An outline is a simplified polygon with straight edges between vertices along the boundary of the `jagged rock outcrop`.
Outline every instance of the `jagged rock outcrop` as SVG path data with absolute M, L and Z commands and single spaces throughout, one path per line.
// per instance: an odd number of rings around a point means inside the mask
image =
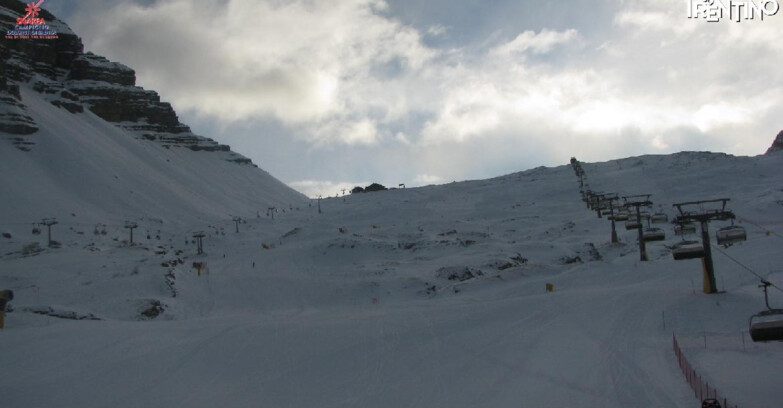
M 134 86 L 124 86 L 91 79 L 86 80 L 72 81 L 66 81 L 67 89 L 76 95 L 80 101 L 89 107 L 90 111 L 105 120 L 111 122 L 120 123 L 125 129 L 169 133 L 179 133 L 190 132 L 190 128 L 180 123 L 178 117 L 169 103 L 161 102 L 158 93 Z
M 24 105 L 21 101 L 18 85 L 3 84 L 3 88 L 0 92 L 0 132 L 4 132 L 16 135 L 29 135 L 39 130 L 33 119 L 27 113 Z M 14 138 L 14 140 L 22 138 Z
M 766 154 L 769 154 L 773 152 L 779 151 L 783 151 L 783 131 L 779 132 L 769 149 L 766 152 Z
M 125 86 L 134 86 L 136 78 L 134 70 L 122 64 L 110 61 L 104 57 L 88 52 L 78 56 L 73 62 L 69 75 L 69 79 L 78 81 L 83 80 L 101 82 Z
M 5 75 L 10 82 L 28 82 L 37 74 L 54 80 L 63 73 L 63 70 L 70 70 L 74 59 L 83 52 L 83 46 L 81 40 L 72 32 L 68 26 L 46 10 L 41 10 L 39 17 L 44 19 L 49 26 L 57 32 L 57 39 L 49 40 L 4 40 L 0 45 L 5 67 Z M 0 29 L 3 34 L 15 27 L 17 17 L 25 16 L 25 4 L 15 0 L 0 0 L 0 7 L 4 8 L 0 14 Z
M 68 74 L 65 86 L 78 97 L 81 102 L 88 106 L 91 111 L 103 119 L 112 122 L 119 123 L 128 130 L 163 133 L 190 133 L 190 128 L 180 122 L 170 103 L 162 102 L 158 93 L 135 86 L 136 80 L 135 71 L 125 65 L 110 61 L 103 57 L 88 53 L 79 55 L 73 62 L 72 67 Z M 191 140 L 195 144 L 199 139 L 195 135 Z
M 165 148 L 182 147 L 197 151 L 231 152 L 227 160 L 241 164 L 252 164 L 251 160 L 230 151 L 230 147 L 192 133 L 189 127 L 181 123 L 171 104 L 162 101 L 157 92 L 137 87 L 134 69 L 89 52 L 85 53 L 81 39 L 63 22 L 43 9 L 39 15 L 57 34 L 57 39 L 47 40 L 6 40 L 0 43 L 0 55 L 3 59 L 0 68 L 0 132 L 15 135 L 9 138 L 21 150 L 30 150 L 34 145 L 34 134 L 38 129 L 33 118 L 27 114 L 23 99 L 19 91 L 19 86 L 26 86 L 43 95 L 52 104 L 75 114 L 88 110 L 99 117 L 129 131 L 140 139 L 162 144 Z M 3 33 L 15 27 L 17 17 L 25 15 L 25 4 L 15 0 L 0 0 L 0 29 Z

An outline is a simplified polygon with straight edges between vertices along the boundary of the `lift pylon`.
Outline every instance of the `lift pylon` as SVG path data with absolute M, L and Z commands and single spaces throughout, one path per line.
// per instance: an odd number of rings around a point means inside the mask
M 137 228 L 138 228 L 138 224 L 136 222 L 126 221 L 125 224 L 124 228 L 130 230 L 130 236 L 129 243 L 132 247 L 133 245 L 133 230 Z
M 193 234 L 193 238 L 196 238 L 197 242 L 197 254 L 203 254 L 203 244 L 202 240 L 206 235 L 204 232 L 200 231 Z
M 629 209 L 633 207 L 635 208 L 636 218 L 636 222 L 639 226 L 638 231 L 638 238 L 640 254 L 640 260 L 645 262 L 649 260 L 646 250 L 646 244 L 643 235 L 643 231 L 641 219 L 641 207 L 652 207 L 653 203 L 649 199 L 652 194 L 642 194 L 640 195 L 623 196 L 624 206 Z
M 611 243 L 618 243 L 617 231 L 616 233 L 615 213 L 614 211 L 615 207 L 614 202 L 619 200 L 619 197 L 617 193 L 606 193 L 598 195 L 598 207 L 599 219 L 600 217 L 601 211 L 608 210 L 608 217 L 611 222 Z
M 52 240 L 51 235 L 51 227 L 54 225 L 58 224 L 58 221 L 54 218 L 46 218 L 48 219 L 43 219 L 41 223 L 39 224 L 46 226 L 48 231 L 47 236 L 48 242 L 47 240 L 47 245 L 48 247 L 52 247 L 54 243 Z
M 703 271 L 703 292 L 707 294 L 713 294 L 718 292 L 716 282 L 710 243 L 709 228 L 709 222 L 715 220 L 732 220 L 736 218 L 732 211 L 726 209 L 727 203 L 731 200 L 727 198 L 719 199 L 678 203 L 672 206 L 678 209 L 679 214 L 674 221 L 675 224 L 684 225 L 691 222 L 698 222 L 701 226 L 702 243 L 704 251 L 702 259 Z M 705 204 L 712 208 L 705 209 Z

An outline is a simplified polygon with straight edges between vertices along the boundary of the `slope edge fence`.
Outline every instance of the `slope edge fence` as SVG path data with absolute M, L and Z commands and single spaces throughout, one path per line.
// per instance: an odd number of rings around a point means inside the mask
M 680 347 L 676 337 L 673 333 L 672 338 L 673 348 L 680 367 L 687 381 L 694 393 L 695 397 L 702 401 L 706 399 L 714 399 L 720 402 L 722 408 L 738 408 L 737 404 L 730 404 L 726 397 L 722 396 L 720 392 L 716 388 L 709 385 L 693 368 L 686 358 Z

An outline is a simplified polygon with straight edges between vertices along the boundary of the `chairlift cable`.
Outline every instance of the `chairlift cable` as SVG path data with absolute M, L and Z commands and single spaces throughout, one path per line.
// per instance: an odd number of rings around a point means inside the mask
M 750 224 L 762 230 L 778 237 L 779 238 L 783 238 L 783 236 L 774 231 L 773 231 L 745 218 L 741 217 L 738 216 L 737 218 L 742 221 L 746 223 Z
M 712 248 L 716 250 L 731 260 L 739 265 L 746 270 L 760 279 L 764 281 L 768 281 L 768 280 L 752 270 L 752 269 L 743 264 L 739 261 L 726 253 L 726 252 L 722 250 L 716 245 L 710 244 Z M 780 291 L 783 292 L 781 288 L 772 283 L 770 283 L 771 286 Z

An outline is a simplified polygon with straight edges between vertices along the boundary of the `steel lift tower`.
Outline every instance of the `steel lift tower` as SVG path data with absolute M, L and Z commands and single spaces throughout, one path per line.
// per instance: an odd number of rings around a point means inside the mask
M 636 213 L 636 220 L 639 226 L 638 229 L 638 238 L 640 253 L 640 261 L 649 261 L 646 251 L 646 245 L 643 236 L 643 232 L 641 220 L 641 207 L 652 207 L 653 203 L 649 199 L 652 194 L 642 194 L 640 195 L 626 196 L 622 197 L 624 201 L 624 205 L 626 208 L 635 207 Z
M 702 258 L 703 270 L 703 292 L 709 294 L 717 293 L 717 289 L 709 235 L 709 222 L 713 220 L 733 220 L 736 218 L 733 212 L 725 208 L 730 199 L 725 198 L 710 200 L 679 203 L 672 205 L 679 211 L 679 215 L 675 218 L 674 223 L 683 225 L 689 222 L 699 222 L 701 226 L 702 243 L 704 254 Z M 717 208 L 711 209 L 704 209 L 704 204 L 712 205 Z

